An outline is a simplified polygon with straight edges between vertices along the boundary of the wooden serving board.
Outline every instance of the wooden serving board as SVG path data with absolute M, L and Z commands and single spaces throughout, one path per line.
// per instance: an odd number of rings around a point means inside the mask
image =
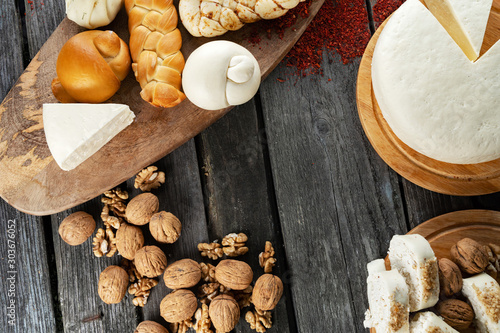
M 485 244 L 492 243 L 500 243 L 500 212 L 488 210 L 464 210 L 449 213 L 438 216 L 424 222 L 407 233 L 410 234 L 419 234 L 425 237 L 429 242 L 437 258 L 446 258 L 450 259 L 450 249 L 455 243 L 464 238 L 470 238 Z M 462 333 L 473 333 L 476 331 L 472 328 L 460 331 Z M 375 329 L 371 328 L 369 332 L 375 333 Z
M 56 75 L 56 62 L 59 51 L 67 40 L 84 29 L 65 18 L 31 62 L 0 106 L 0 196 L 18 210 L 35 215 L 47 215 L 59 212 L 89 200 L 130 178 L 140 170 L 163 157 L 199 133 L 228 112 L 231 108 L 215 111 L 202 110 L 186 100 L 177 106 L 169 109 L 156 108 L 143 101 L 139 94 L 141 89 L 131 72 L 123 82 L 120 89 L 108 102 L 128 104 L 137 116 L 135 122 L 113 139 L 98 152 L 76 168 L 68 172 L 61 170 L 52 157 L 45 140 L 42 118 L 42 104 L 57 102 L 51 91 L 51 81 Z M 258 29 L 259 23 L 249 24 L 242 29 L 213 39 L 192 37 L 178 21 L 183 39 L 182 51 L 186 60 L 194 49 L 205 43 L 216 39 L 233 41 L 249 49 L 257 59 L 264 79 L 294 45 L 318 11 L 325 0 L 313 0 L 310 4 L 308 18 L 298 17 L 294 26 L 286 30 L 282 39 L 273 32 L 270 40 L 266 31 L 261 31 L 261 42 L 254 46 L 248 41 L 250 34 Z M 129 38 L 126 13 L 123 8 L 113 23 L 101 30 L 112 29 L 127 42 Z
M 427 221 L 412 229 L 408 234 L 419 234 L 425 237 L 429 242 L 434 251 L 437 258 L 446 258 L 450 259 L 450 248 L 460 240 L 467 237 L 485 244 L 492 243 L 500 244 L 500 212 L 487 210 L 465 210 L 463 211 L 458 211 L 438 216 Z M 460 331 L 462 333 L 473 333 L 476 331 L 472 328 Z
M 422 187 L 436 192 L 453 195 L 481 195 L 500 191 L 500 159 L 484 163 L 463 165 L 446 163 L 429 158 L 417 152 L 402 142 L 393 132 L 385 120 L 375 98 L 372 87 L 371 74 L 371 67 L 373 52 L 378 38 L 388 19 L 379 28 L 372 38 L 366 49 L 359 68 L 357 84 L 357 104 L 359 116 L 364 130 L 373 147 L 382 159 L 395 171 L 408 180 Z M 482 54 L 492 46 L 500 37 L 500 0 L 494 0 L 481 53 Z

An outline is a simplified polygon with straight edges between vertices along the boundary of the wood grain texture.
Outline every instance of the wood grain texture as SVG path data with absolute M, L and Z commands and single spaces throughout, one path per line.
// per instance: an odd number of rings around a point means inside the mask
M 357 99 L 359 116 L 366 134 L 375 149 L 388 165 L 405 178 L 418 185 L 430 190 L 441 193 L 455 195 L 476 195 L 492 193 L 500 190 L 500 159 L 485 163 L 464 165 L 445 163 L 427 157 L 415 151 L 402 142 L 393 132 L 385 120 L 374 96 L 371 81 L 371 60 L 376 42 L 385 24 L 382 24 L 373 37 L 367 47 L 360 66 L 357 87 Z M 493 42 L 493 36 L 500 37 L 500 31 L 496 26 L 500 24 L 500 13 L 494 9 L 491 13 L 485 39 L 485 48 L 489 48 Z M 500 1 L 495 0 L 495 6 L 500 6 Z
M 54 33 L 40 50 L 17 83 L 0 106 L 0 127 L 2 134 L 0 141 L 0 173 L 6 176 L 0 184 L 0 195 L 8 202 L 19 210 L 40 215 L 58 212 L 90 199 L 126 180 L 142 168 L 156 161 L 181 145 L 225 114 L 229 109 L 207 112 L 196 107 L 187 100 L 174 108 L 166 109 L 155 108 L 142 100 L 139 94 L 140 88 L 132 73 L 123 81 L 120 89 L 110 102 L 128 104 L 137 116 L 135 122 L 117 136 L 97 153 L 74 170 L 67 172 L 62 171 L 53 160 L 46 144 L 41 115 L 43 103 L 57 102 L 50 91 L 50 83 L 55 75 L 55 65 L 58 52 L 66 40 L 83 29 L 65 18 Z M 324 0 L 312 1 L 308 18 L 299 18 L 293 29 L 288 29 L 283 39 L 276 36 L 266 44 L 252 46 L 247 40 L 248 29 L 244 28 L 234 33 L 225 35 L 223 39 L 235 41 L 248 48 L 258 59 L 264 77 L 269 73 L 294 44 L 319 8 Z M 194 49 L 210 39 L 189 37 L 186 31 L 180 26 L 184 42 L 182 51 L 186 59 Z M 127 17 L 123 10 L 108 28 L 114 30 L 123 40 L 128 40 Z M 112 155 L 115 169 L 104 167 Z M 76 187 L 80 188 L 78 192 L 70 191 Z
M 226 116 L 200 134 L 198 142 L 204 177 L 204 190 L 208 220 L 210 241 L 222 239 L 226 234 L 244 232 L 249 238 L 247 244 L 250 252 L 236 259 L 245 261 L 252 267 L 254 274 L 254 283 L 264 272 L 259 265 L 258 256 L 264 251 L 265 241 L 271 241 L 276 251 L 277 264 L 272 273 L 279 276 L 287 286 L 289 278 L 288 273 L 285 269 L 285 258 L 282 246 L 281 235 L 277 233 L 279 227 L 277 217 L 273 216 L 272 205 L 274 204 L 270 184 L 267 176 L 263 150 L 265 143 L 265 133 L 259 124 L 255 101 L 236 107 Z M 273 312 L 273 327 L 266 332 L 290 332 L 294 324 L 294 317 L 287 314 L 287 300 L 291 311 L 292 305 L 285 295 Z M 253 332 L 247 322 L 242 318 L 236 328 L 237 332 Z M 242 317 L 250 309 L 242 309 Z
M 152 237 L 147 226 L 143 227 L 143 231 L 147 244 L 153 244 L 159 246 L 167 256 L 169 265 L 177 260 L 187 258 L 200 262 L 202 258 L 197 249 L 197 243 L 208 241 L 208 232 L 199 171 L 195 145 L 193 138 L 178 149 L 154 164 L 166 174 L 166 183 L 157 189 L 151 192 L 159 197 L 160 209 L 170 212 L 179 218 L 182 224 L 182 230 L 180 238 L 176 243 L 169 245 L 163 245 L 156 242 Z M 143 319 L 156 321 L 168 327 L 166 323 L 160 315 L 159 308 L 161 301 L 171 290 L 166 287 L 163 281 L 163 276 L 160 276 L 160 282 L 151 292 L 148 302 L 143 309 Z M 133 188 L 134 177 L 127 182 L 127 186 L 133 197 L 141 191 Z
M 30 59 L 33 59 L 45 42 L 54 31 L 65 16 L 65 0 L 20 0 L 24 1 L 25 11 L 25 18 L 29 51 Z
M 53 238 L 57 269 L 58 285 L 58 293 L 63 320 L 64 332 L 132 332 L 138 324 L 135 307 L 132 303 L 132 297 L 128 293 L 122 303 L 110 305 L 104 304 L 97 293 L 100 273 L 110 265 L 119 265 L 122 258 L 116 255 L 111 258 L 104 257 L 100 258 L 95 257 L 92 250 L 92 236 L 84 243 L 78 246 L 71 246 L 62 241 L 58 233 L 59 226 L 64 219 L 73 212 L 82 210 L 90 214 L 94 217 L 98 228 L 103 226 L 100 216 L 102 206 L 98 197 L 84 204 L 51 217 L 52 222 Z M 84 323 L 85 318 L 91 318 L 96 316 L 100 318 Z
M 277 68 L 263 84 L 261 94 L 273 176 L 281 225 L 290 269 L 291 287 L 299 332 L 325 331 L 348 332 L 363 331 L 363 315 L 366 309 L 365 266 L 367 262 L 383 255 L 392 234 L 407 232 L 397 177 L 376 155 L 365 138 L 356 114 L 355 97 L 355 84 L 359 60 L 347 65 L 342 65 L 338 56 L 332 58 L 325 54 L 323 65 L 325 76 L 296 81 L 289 80 L 281 84 L 275 84 L 276 78 L 288 76 L 284 67 Z
M 0 286 L 0 302 L 3 308 L 1 312 L 0 321 L 1 330 L 6 333 L 17 332 L 54 332 L 56 328 L 52 295 L 50 285 L 50 277 L 47 259 L 45 237 L 51 237 L 51 235 L 45 235 L 43 226 L 42 219 L 24 214 L 12 208 L 2 200 L 0 200 L 0 225 L 1 229 L 0 254 L 0 275 L 2 279 Z M 9 323 L 11 318 L 7 316 L 7 308 L 12 300 L 15 301 L 15 311 L 14 326 Z M 15 292 L 11 298 L 9 292 Z
M 6 1 L 0 5 L 0 30 L 2 34 L 2 38 L 0 38 L 0 47 L 2 51 L 2 57 L 0 57 L 0 99 L 3 99 L 11 88 L 23 70 L 23 62 L 22 39 L 22 32 L 21 19 L 15 7 L 15 1 Z

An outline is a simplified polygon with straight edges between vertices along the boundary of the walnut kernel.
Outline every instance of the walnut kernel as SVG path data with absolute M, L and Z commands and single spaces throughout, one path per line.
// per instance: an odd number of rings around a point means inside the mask
M 276 259 L 274 258 L 275 252 L 271 242 L 270 241 L 266 241 L 264 252 L 260 253 L 259 258 L 259 265 L 263 268 L 265 273 L 271 273 L 274 266 L 276 262 Z
M 149 166 L 138 173 L 135 179 L 134 186 L 135 188 L 139 188 L 143 191 L 150 191 L 157 188 L 161 186 L 161 184 L 165 183 L 165 173 L 161 171 L 157 172 L 158 168 L 155 166 Z
M 237 233 L 230 233 L 224 237 L 221 243 L 223 247 L 223 253 L 230 257 L 234 257 L 246 254 L 249 249 L 245 246 L 245 242 L 249 239 L 244 233 L 235 234 Z
M 161 243 L 168 243 L 170 244 L 176 242 L 180 235 L 182 229 L 182 225 L 178 218 L 168 212 L 162 211 L 154 214 L 151 218 L 149 226 L 150 231 L 155 240 Z
M 201 255 L 210 258 L 208 259 L 216 260 L 222 257 L 223 255 L 223 250 L 221 246 L 221 244 L 214 242 L 210 243 L 199 243 L 198 246 L 198 250 L 200 251 Z
M 82 211 L 78 211 L 66 217 L 62 222 L 58 230 L 59 234 L 63 241 L 70 245 L 74 246 L 79 245 L 85 242 L 93 233 L 96 227 L 95 221 L 91 215 L 87 213 Z
M 266 330 L 272 327 L 271 315 L 271 311 L 266 311 L 255 309 L 255 311 L 248 311 L 245 316 L 245 320 L 250 324 L 250 328 L 255 330 L 260 333 L 266 332 Z

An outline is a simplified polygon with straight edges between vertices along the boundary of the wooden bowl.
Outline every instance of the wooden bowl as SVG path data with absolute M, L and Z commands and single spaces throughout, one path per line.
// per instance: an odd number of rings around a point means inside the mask
M 360 64 L 357 82 L 357 104 L 359 116 L 364 130 L 371 144 L 382 159 L 395 171 L 403 177 L 416 184 L 429 190 L 445 194 L 467 196 L 489 194 L 500 190 L 500 159 L 484 163 L 463 165 L 447 163 L 435 160 L 417 152 L 402 142 L 393 132 L 385 120 L 375 98 L 372 87 L 371 72 L 371 67 L 373 52 L 380 34 L 389 18 L 378 29 L 368 44 Z M 494 0 L 481 53 L 482 54 L 492 46 L 500 37 L 500 0 Z

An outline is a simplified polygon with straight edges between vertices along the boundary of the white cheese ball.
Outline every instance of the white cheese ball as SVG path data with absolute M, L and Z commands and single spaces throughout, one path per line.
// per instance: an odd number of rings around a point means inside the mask
M 115 18 L 123 4 L 124 0 L 66 0 L 66 14 L 69 19 L 81 26 L 89 29 L 93 29 L 110 24 Z
M 194 105 L 207 110 L 217 110 L 233 105 L 243 104 L 250 100 L 257 92 L 261 81 L 261 74 L 259 64 L 253 55 L 245 48 L 235 43 L 227 41 L 214 41 L 205 44 L 196 49 L 187 60 L 183 72 L 182 84 L 185 95 Z

